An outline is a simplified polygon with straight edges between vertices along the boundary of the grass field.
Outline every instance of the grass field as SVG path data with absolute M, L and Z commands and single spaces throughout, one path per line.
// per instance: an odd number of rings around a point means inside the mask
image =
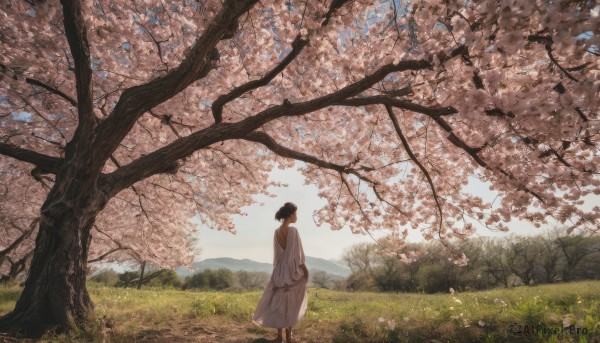
M 600 281 L 594 281 L 485 291 L 450 294 L 410 294 L 352 293 L 310 288 L 309 293 L 309 306 L 305 317 L 296 327 L 296 342 L 473 342 L 600 342 Z M 42 341 L 56 342 L 268 342 L 275 338 L 275 331 L 253 325 L 250 319 L 261 292 L 234 293 L 222 292 L 200 292 L 156 289 L 140 290 L 101 287 L 90 283 L 89 289 L 96 305 L 94 325 L 90 332 L 76 332 L 68 337 L 49 335 Z M 0 287 L 0 314 L 11 310 L 20 292 L 19 287 Z M 522 334 L 512 334 L 509 329 L 514 322 L 521 325 Z M 560 330 L 565 325 L 571 325 L 570 329 L 565 329 L 557 334 L 548 331 Z

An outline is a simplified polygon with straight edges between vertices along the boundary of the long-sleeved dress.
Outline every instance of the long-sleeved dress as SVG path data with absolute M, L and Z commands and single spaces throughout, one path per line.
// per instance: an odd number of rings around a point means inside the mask
M 275 236 L 274 239 L 274 268 L 270 279 L 258 304 L 252 320 L 256 324 L 274 328 L 285 328 L 290 327 L 303 318 L 307 308 L 307 294 L 306 290 L 307 280 L 304 271 L 300 266 L 305 263 L 305 257 L 302 245 L 298 231 L 295 227 L 288 227 L 286 246 L 285 250 L 280 246 Z

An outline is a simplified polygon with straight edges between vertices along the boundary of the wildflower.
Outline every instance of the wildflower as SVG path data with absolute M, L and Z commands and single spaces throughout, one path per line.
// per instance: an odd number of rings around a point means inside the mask
M 386 320 L 382 317 L 379 317 L 378 320 L 379 323 L 382 323 Z
M 454 301 L 455 302 L 460 305 L 462 305 L 462 301 L 455 297 L 453 297 Z
M 392 330 L 394 330 L 396 326 L 396 324 L 395 320 L 390 320 L 386 323 L 388 324 L 388 328 Z
M 454 294 L 455 292 L 455 291 L 451 286 L 449 289 L 450 294 Z
M 479 320 L 478 323 L 479 326 L 484 327 L 486 326 L 486 324 L 483 320 Z
M 468 319 L 464 318 L 463 321 L 463 325 L 466 329 L 466 327 L 470 327 L 470 323 Z
M 493 301 L 499 306 L 501 306 L 504 307 L 508 305 L 502 300 L 498 298 L 497 298 Z

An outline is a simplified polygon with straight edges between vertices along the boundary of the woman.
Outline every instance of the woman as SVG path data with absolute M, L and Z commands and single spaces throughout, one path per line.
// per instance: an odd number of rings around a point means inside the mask
M 305 257 L 302 245 L 297 229 L 289 225 L 297 221 L 297 206 L 288 202 L 278 210 L 275 216 L 276 220 L 283 222 L 274 235 L 274 267 L 272 275 L 258 304 L 252 320 L 256 324 L 279 329 L 276 343 L 283 343 L 282 330 L 285 327 L 287 343 L 292 343 L 292 326 L 302 319 L 307 309 L 307 297 L 306 288 L 308 277 L 308 271 L 305 265 Z

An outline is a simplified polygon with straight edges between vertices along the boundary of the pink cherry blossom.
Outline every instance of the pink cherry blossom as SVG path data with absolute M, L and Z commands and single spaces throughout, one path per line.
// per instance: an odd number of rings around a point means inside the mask
M 553 220 L 566 225 L 598 231 L 599 212 L 584 203 L 600 193 L 599 164 L 600 64 L 598 54 L 598 8 L 591 0 L 568 4 L 519 0 L 395 2 L 251 1 L 95 1 L 14 1 L 0 8 L 0 195 L 0 252 L 7 249 L 32 227 L 46 230 L 69 209 L 77 210 L 86 220 L 73 230 L 91 236 L 91 245 L 83 248 L 89 261 L 133 259 L 167 267 L 190 263 L 193 259 L 194 217 L 214 229 L 235 232 L 230 215 L 243 213 L 255 194 L 268 194 L 270 170 L 291 167 L 296 159 L 307 163 L 301 168 L 308 184 L 316 185 L 327 204 L 313 214 L 316 223 L 360 233 L 388 232 L 398 252 L 409 230 L 419 230 L 426 239 L 465 238 L 479 228 L 506 231 L 515 218 L 541 225 Z M 492 204 L 465 190 L 470 177 L 476 177 L 499 195 Z M 30 233 L 6 254 L 15 262 L 32 253 L 37 233 Z M 461 264 L 467 263 L 462 252 L 453 252 L 452 259 Z M 5 273 L 10 264 L 1 263 L 0 272 Z

